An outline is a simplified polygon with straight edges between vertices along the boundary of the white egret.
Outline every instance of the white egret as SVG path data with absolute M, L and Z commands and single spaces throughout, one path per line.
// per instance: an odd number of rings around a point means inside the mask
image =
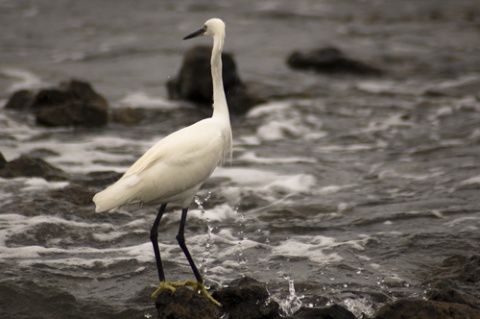
M 213 116 L 170 134 L 158 142 L 133 164 L 117 182 L 98 193 L 93 197 L 96 207 L 96 212 L 113 211 L 121 207 L 131 207 L 147 205 L 160 205 L 159 211 L 151 229 L 150 237 L 154 250 L 160 283 L 159 287 L 151 296 L 155 297 L 164 289 L 175 291 L 175 287 L 181 285 L 190 285 L 194 286 L 218 305 L 221 305 L 208 294 L 203 283 L 203 279 L 194 262 L 185 244 L 184 231 L 188 208 L 196 193 L 204 182 L 212 173 L 217 166 L 222 163 L 227 154 L 232 152 L 232 137 L 228 107 L 223 85 L 221 56 L 223 48 L 225 35 L 225 24 L 221 19 L 216 18 L 207 20 L 201 29 L 185 37 L 184 40 L 203 35 L 213 37 L 213 46 L 211 58 L 211 70 L 213 86 Z M 180 206 L 182 212 L 179 230 L 176 238 L 189 263 L 196 278 L 196 282 L 187 280 L 183 283 L 174 282 L 166 283 L 157 240 L 159 224 L 167 204 L 174 204 Z

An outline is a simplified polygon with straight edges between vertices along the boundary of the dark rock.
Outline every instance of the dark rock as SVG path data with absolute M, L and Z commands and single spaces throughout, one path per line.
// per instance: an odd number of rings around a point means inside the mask
M 117 108 L 113 109 L 110 115 L 110 120 L 113 122 L 121 124 L 130 125 L 134 125 L 140 123 L 144 116 L 141 111 L 142 110 L 133 108 L 127 107 L 125 108 Z
M 78 206 L 83 206 L 92 205 L 92 199 L 95 193 L 90 190 L 78 185 L 70 185 L 63 188 L 50 191 L 50 197 L 57 199 L 65 200 L 69 202 Z
M 480 255 L 476 255 L 468 257 L 467 256 L 455 255 L 457 256 L 452 256 L 444 260 L 442 264 L 438 269 L 434 270 L 432 274 L 425 284 L 431 285 L 432 291 L 448 289 L 454 288 L 468 294 L 476 295 L 480 282 Z
M 52 88 L 40 90 L 35 96 L 31 91 L 25 90 L 21 90 L 14 93 L 4 107 L 8 109 L 21 110 L 27 110 L 33 112 L 36 118 L 36 122 L 41 125 L 57 127 L 58 126 L 102 126 L 106 124 L 108 120 L 108 104 L 106 100 L 93 89 L 89 83 L 77 80 L 72 80 L 61 84 L 59 88 Z
M 476 297 L 480 283 L 480 255 L 468 256 L 455 255 L 445 259 L 440 267 L 434 271 L 430 277 L 426 282 L 431 288 L 427 296 L 430 300 L 454 303 L 466 305 L 480 312 L 480 299 Z
M 3 169 L 7 163 L 7 162 L 2 153 L 0 153 L 0 169 Z
M 457 255 L 448 258 L 444 260 L 440 268 L 434 272 L 431 278 L 435 281 L 448 279 L 453 280 L 465 285 L 477 285 L 480 281 L 480 255 L 476 255 L 468 257 L 466 256 Z
M 178 287 L 173 295 L 169 290 L 162 291 L 156 300 L 156 306 L 158 315 L 157 319 L 216 319 L 221 317 L 218 308 L 209 299 L 186 287 Z
M 13 94 L 8 101 L 5 106 L 6 109 L 17 110 L 26 110 L 30 108 L 33 102 L 34 98 L 34 94 L 32 91 L 26 90 L 20 90 L 13 93 Z
M 230 319 L 266 319 L 281 318 L 279 314 L 279 306 L 276 302 L 271 300 L 269 294 L 264 285 L 251 278 L 245 277 L 230 283 L 229 287 L 216 291 L 211 295 L 222 304 L 222 310 L 227 313 Z
M 103 97 L 94 91 L 90 84 L 77 80 L 73 80 L 66 83 L 62 83 L 60 89 L 49 89 L 41 90 L 36 96 L 31 107 L 36 115 L 36 120 L 38 124 L 49 126 L 101 126 L 107 124 L 108 118 L 108 103 Z
M 84 186 L 102 188 L 112 184 L 118 180 L 123 174 L 112 171 L 98 171 L 94 172 L 91 172 L 82 177 L 75 180 L 75 182 L 80 184 Z
M 272 300 L 264 284 L 248 277 L 244 277 L 233 281 L 225 288 L 217 290 L 212 293 L 212 297 L 221 303 L 222 307 L 218 308 L 210 301 L 205 296 L 197 294 L 190 289 L 183 287 L 177 289 L 173 295 L 170 291 L 164 291 L 157 297 L 156 304 L 159 318 L 220 318 L 218 317 L 233 319 L 281 319 L 279 304 Z M 355 316 L 349 311 L 339 305 L 334 305 L 326 308 L 302 308 L 292 316 L 286 318 L 297 319 L 355 319 Z
M 41 177 L 47 180 L 53 181 L 66 180 L 67 178 L 65 173 L 61 170 L 51 165 L 42 159 L 23 155 L 18 158 L 8 162 L 4 162 L 0 170 L 0 177 L 8 178 L 23 177 Z
M 177 78 L 168 81 L 167 86 L 169 97 L 173 99 L 180 98 L 192 101 L 198 103 L 203 106 L 211 107 L 213 90 L 210 67 L 211 48 L 207 46 L 197 46 L 192 48 L 186 53 L 179 73 Z M 236 65 L 231 53 L 222 52 L 223 70 L 223 81 L 230 112 L 240 114 L 247 112 L 252 107 L 257 104 L 264 102 L 264 99 L 251 93 L 247 88 L 238 75 Z
M 436 301 L 429 301 L 418 298 L 413 299 L 401 299 L 383 306 L 378 312 L 375 319 L 480 319 L 480 312 L 465 305 L 461 304 L 451 303 Z
M 349 311 L 342 307 L 338 305 L 334 305 L 326 308 L 302 308 L 292 316 L 287 318 L 296 319 L 356 319 L 355 315 L 354 315 Z
M 439 319 L 447 318 L 452 319 L 480 319 L 480 300 L 475 296 L 478 292 L 478 286 L 480 278 L 480 255 L 475 255 L 470 257 L 462 256 L 453 256 L 445 259 L 441 266 L 432 272 L 432 274 L 425 284 L 431 286 L 431 291 L 427 294 L 428 300 L 417 298 L 407 298 L 398 300 L 382 307 L 379 311 L 375 319 L 383 319 L 385 318 L 394 319 L 398 318 Z
M 381 75 L 383 71 L 373 66 L 368 65 L 362 62 L 347 58 L 338 48 L 332 47 L 328 47 L 326 48 L 321 48 L 308 51 L 293 51 L 287 59 L 287 64 L 292 68 L 302 70 L 310 70 L 321 73 L 333 74 L 338 73 L 346 73 L 362 75 Z
M 454 303 L 466 305 L 474 309 L 478 309 L 480 312 L 480 300 L 471 295 L 467 294 L 455 289 L 451 288 L 444 288 L 446 289 L 436 290 L 430 291 L 427 295 L 428 299 L 434 301 L 438 301 Z
M 73 100 L 73 96 L 68 92 L 58 89 L 50 88 L 52 89 L 43 89 L 37 93 L 31 107 L 35 111 L 37 111 L 45 108 L 56 107 L 68 104 Z

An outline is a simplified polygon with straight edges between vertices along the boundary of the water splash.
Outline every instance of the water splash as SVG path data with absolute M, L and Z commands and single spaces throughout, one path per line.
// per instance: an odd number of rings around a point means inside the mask
M 281 317 L 288 317 L 292 315 L 296 312 L 301 308 L 303 304 L 302 299 L 305 297 L 296 293 L 294 284 L 294 280 L 288 274 L 284 274 L 283 278 L 288 281 L 288 294 L 284 295 L 282 292 L 272 295 L 272 299 L 278 303 L 280 308 L 279 313 Z
M 199 266 L 203 276 L 206 277 L 208 270 L 208 265 L 211 254 L 211 248 L 215 243 L 212 235 L 213 227 L 210 220 L 206 215 L 204 205 L 211 197 L 211 192 L 209 192 L 202 198 L 195 196 L 194 200 L 198 207 L 201 212 L 202 216 L 205 217 L 207 229 L 207 238 L 201 262 Z
M 248 259 L 244 254 L 243 243 L 246 239 L 248 239 L 245 235 L 245 215 L 244 213 L 239 211 L 239 205 L 235 205 L 234 212 L 239 216 L 238 225 L 238 230 L 237 234 L 239 238 L 238 245 L 237 261 L 239 268 L 239 270 L 242 276 L 245 277 L 245 273 L 249 270 L 248 269 L 247 265 Z
M 350 311 L 358 318 L 362 318 L 366 317 L 368 318 L 373 317 L 375 313 L 375 309 L 374 306 L 371 301 L 366 299 L 367 298 L 357 298 L 351 297 L 353 298 L 347 298 L 343 300 L 343 302 L 346 308 Z

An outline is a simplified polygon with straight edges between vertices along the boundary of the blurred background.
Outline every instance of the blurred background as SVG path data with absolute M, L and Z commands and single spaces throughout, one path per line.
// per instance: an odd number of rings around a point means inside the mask
M 211 114 L 190 101 L 168 99 L 166 83 L 178 75 L 185 51 L 196 45 L 211 45 L 211 38 L 182 41 L 183 36 L 199 29 L 208 18 L 221 17 L 227 24 L 226 52 L 233 53 L 240 79 L 266 101 L 241 115 L 232 115 L 234 153 L 232 162 L 218 169 L 201 190 L 187 221 L 186 241 L 211 286 L 221 286 L 244 275 L 265 282 L 286 315 L 302 307 L 341 303 L 357 316 L 372 316 L 382 304 L 400 297 L 425 295 L 430 288 L 426 276 L 451 255 L 471 256 L 480 250 L 480 10 L 477 0 L 245 1 L 59 0 L 0 0 L 0 99 L 4 106 L 15 91 L 26 89 L 35 92 L 74 78 L 89 82 L 108 102 L 111 110 L 130 108 L 143 114 L 135 124 L 112 122 L 99 128 L 38 126 L 32 113 L 1 109 L 0 114 L 0 150 L 8 162 L 24 154 L 41 158 L 66 173 L 60 181 L 36 177 L 0 178 L 0 189 L 0 300 L 29 300 L 29 306 L 12 317 L 14 306 L 4 309 L 6 317 L 21 318 L 33 313 L 43 317 L 102 318 L 149 318 L 156 314 L 150 295 L 158 281 L 148 232 L 157 208 L 144 208 L 112 214 L 95 214 L 93 203 L 71 201 L 64 190 L 80 190 L 89 196 L 106 186 L 95 174 L 101 171 L 124 172 L 141 154 L 165 135 Z M 294 50 L 309 55 L 313 50 L 334 47 L 349 59 L 378 70 L 374 75 L 345 70 L 334 72 L 293 69 L 286 62 Z M 168 281 L 192 278 L 191 270 L 176 243 L 179 212 L 164 216 L 159 237 Z M 463 291 L 479 295 L 470 286 Z

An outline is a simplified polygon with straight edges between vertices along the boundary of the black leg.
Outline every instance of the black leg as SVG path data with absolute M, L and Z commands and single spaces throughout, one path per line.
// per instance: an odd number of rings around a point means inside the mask
M 198 270 L 189 252 L 185 243 L 184 232 L 184 231 L 188 209 L 189 208 L 186 208 L 182 209 L 182 216 L 181 218 L 179 231 L 177 237 L 176 237 L 179 244 L 186 257 L 195 276 L 197 281 L 200 283 L 203 283 L 203 279 Z
M 158 274 L 160 282 L 164 282 L 165 281 L 165 277 L 161 260 L 159 248 L 158 243 L 158 227 L 161 219 L 166 207 L 166 204 L 162 204 L 158 212 L 157 216 L 152 226 L 150 233 L 150 239 L 152 243 L 155 255 L 155 256 L 157 267 Z

